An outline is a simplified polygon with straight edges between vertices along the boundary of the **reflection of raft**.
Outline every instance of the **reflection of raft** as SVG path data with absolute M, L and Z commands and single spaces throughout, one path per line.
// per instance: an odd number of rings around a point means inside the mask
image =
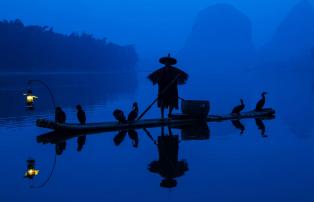
M 130 123 L 124 124 L 120 124 L 116 122 L 91 123 L 83 125 L 70 123 L 62 124 L 56 123 L 56 122 L 43 119 L 39 119 L 36 123 L 38 127 L 46 128 L 54 130 L 75 133 L 88 133 L 99 132 L 114 131 L 134 129 L 143 128 L 151 128 L 163 126 L 178 127 L 182 125 L 192 124 L 196 122 L 202 121 L 213 122 L 217 122 L 229 120 L 236 120 L 249 118 L 272 119 L 276 112 L 272 109 L 267 109 L 258 112 L 256 111 L 251 111 L 242 113 L 239 115 L 230 114 L 224 115 L 210 115 L 203 119 L 199 119 L 195 118 L 185 115 L 174 115 L 172 120 L 167 119 L 163 120 L 159 119 L 151 119 L 141 120 Z

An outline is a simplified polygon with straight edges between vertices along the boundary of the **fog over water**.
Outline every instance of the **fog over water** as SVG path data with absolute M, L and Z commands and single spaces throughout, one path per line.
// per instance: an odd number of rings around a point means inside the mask
M 135 44 L 141 56 L 145 58 L 153 58 L 170 51 L 175 53 L 182 48 L 190 32 L 198 12 L 216 3 L 227 3 L 233 5 L 249 17 L 253 24 L 254 43 L 258 46 L 263 44 L 270 39 L 276 28 L 286 15 L 291 8 L 301 0 L 265 0 L 261 1 L 241 0 L 196 0 L 198 1 L 162 0 L 157 1 L 151 0 L 137 0 L 133 1 L 123 0 L 110 0 L 106 1 L 98 0 L 49 0 L 45 1 L 35 0 L 10 0 L 10 1 L 0 1 L 0 19 L 12 19 L 19 18 L 27 24 L 35 24 L 52 26 L 56 31 L 64 33 L 79 32 L 86 32 L 94 34 L 99 37 L 106 37 L 110 40 L 122 44 Z

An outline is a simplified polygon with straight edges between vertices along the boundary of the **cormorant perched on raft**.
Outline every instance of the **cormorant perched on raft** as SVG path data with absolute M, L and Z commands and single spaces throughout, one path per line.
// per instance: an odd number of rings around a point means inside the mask
M 77 105 L 76 107 L 77 111 L 77 117 L 80 123 L 83 125 L 86 123 L 86 115 L 81 105 Z
M 132 107 L 132 111 L 129 113 L 128 117 L 128 121 L 132 122 L 130 121 L 135 121 L 138 115 L 139 108 L 138 107 L 138 103 L 136 102 L 134 102 Z
M 114 110 L 113 115 L 114 116 L 116 120 L 118 120 L 119 123 L 127 123 L 127 121 L 123 111 L 119 109 L 115 109 L 117 110 Z
M 256 106 L 255 111 L 262 111 L 266 101 L 266 97 L 264 96 L 268 93 L 264 92 L 261 94 L 262 98 L 257 102 Z
M 65 112 L 61 109 L 62 108 L 58 106 L 57 108 L 56 106 L 55 113 L 55 121 L 58 123 L 65 123 L 66 120 L 66 116 Z
M 245 107 L 243 99 L 240 99 L 240 102 L 241 104 L 233 108 L 232 113 L 232 114 L 236 114 L 239 115 L 240 113 Z

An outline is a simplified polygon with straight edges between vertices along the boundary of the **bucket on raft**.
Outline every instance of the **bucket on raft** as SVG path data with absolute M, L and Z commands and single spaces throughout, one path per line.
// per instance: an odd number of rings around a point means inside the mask
M 197 100 L 182 100 L 181 103 L 181 110 L 183 115 L 186 115 L 197 118 L 206 118 L 210 110 L 210 105 L 209 101 Z

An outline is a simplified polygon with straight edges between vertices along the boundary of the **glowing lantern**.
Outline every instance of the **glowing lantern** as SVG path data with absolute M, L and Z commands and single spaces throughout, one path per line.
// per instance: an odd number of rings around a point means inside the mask
M 36 170 L 35 167 L 35 160 L 29 159 L 31 160 L 27 160 L 27 169 L 24 176 L 26 177 L 24 178 L 27 178 L 32 179 L 33 177 L 38 175 L 39 174 L 39 170 Z
M 28 107 L 33 107 L 33 102 L 34 104 L 35 99 L 38 99 L 38 97 L 32 94 L 32 90 L 28 90 L 27 93 L 24 94 L 24 95 L 26 98 L 26 103 Z

